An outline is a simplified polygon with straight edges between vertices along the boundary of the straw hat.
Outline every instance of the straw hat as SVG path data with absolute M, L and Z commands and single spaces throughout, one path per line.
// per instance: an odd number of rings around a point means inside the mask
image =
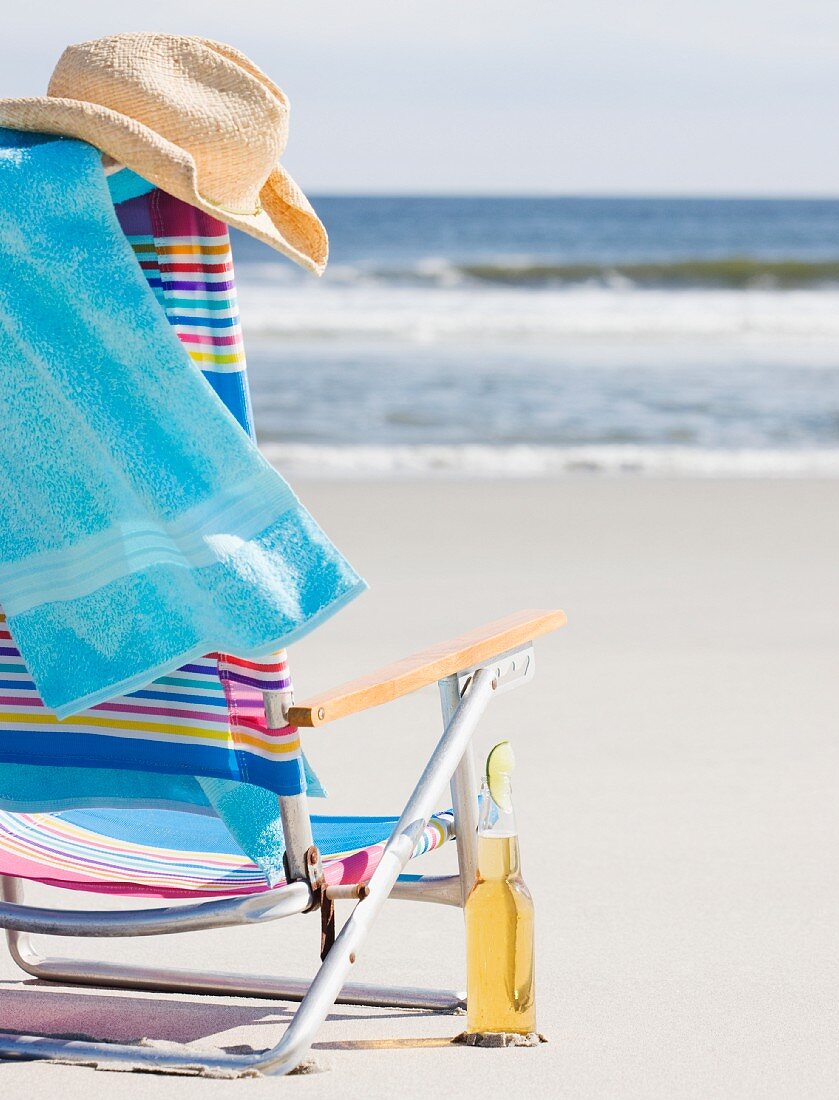
M 327 262 L 328 246 L 326 231 L 301 190 L 278 162 L 287 142 L 289 103 L 283 92 L 242 53 L 229 46 L 200 38 L 132 32 L 67 47 L 52 74 L 46 98 L 0 99 L 0 127 L 59 134 L 86 141 L 172 195 L 269 244 L 309 270 L 321 274 Z

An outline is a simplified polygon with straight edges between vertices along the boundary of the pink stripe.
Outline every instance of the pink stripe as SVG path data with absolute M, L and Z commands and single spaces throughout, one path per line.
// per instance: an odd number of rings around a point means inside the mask
M 259 734 L 269 742 L 278 740 L 282 741 L 290 736 L 295 736 L 297 731 L 295 727 L 286 726 L 276 730 L 272 730 L 267 727 L 267 722 L 263 716 L 251 717 L 246 715 L 238 714 L 235 726 L 237 730 L 250 730 Z M 240 703 L 237 702 L 237 711 Z
M 15 708 L 28 706 L 38 708 L 43 708 L 44 704 L 39 697 L 11 695 L 13 696 L 0 696 L 0 705 L 7 705 Z M 32 690 L 24 688 L 22 684 L 22 690 Z
M 256 662 L 234 656 L 227 654 L 219 655 L 224 662 L 232 665 L 258 671 L 265 671 L 269 673 L 279 673 L 285 671 L 287 667 L 287 659 L 283 657 L 270 662 Z
M 99 881 L 80 872 L 72 872 L 3 852 L 3 869 L 6 874 L 87 892 L 133 896 L 184 898 L 207 894 L 226 896 L 267 892 L 269 888 L 266 883 L 228 885 L 205 881 L 200 889 L 193 890 L 157 885 L 153 886 L 132 881 L 118 882 Z M 330 885 L 353 883 L 368 880 L 381 859 L 383 846 L 378 845 L 338 860 L 324 863 L 324 877 Z M 285 884 L 278 883 L 276 889 Z
M 160 269 L 162 273 L 185 272 L 215 274 L 232 271 L 232 263 L 228 261 L 218 262 L 197 260 L 199 261 L 168 262 L 160 261 Z
M 241 335 L 223 336 L 213 336 L 201 334 L 186 333 L 178 332 L 179 339 L 185 343 L 194 343 L 211 345 L 216 346 L 229 345 L 241 345 L 242 341 Z

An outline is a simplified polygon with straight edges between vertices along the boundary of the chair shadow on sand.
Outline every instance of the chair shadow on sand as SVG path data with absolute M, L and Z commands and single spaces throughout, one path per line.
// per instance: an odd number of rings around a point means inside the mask
M 255 1001 L 248 1004 L 231 1004 L 208 999 L 181 1000 L 172 995 L 137 995 L 68 992 L 34 980 L 21 983 L 0 980 L 0 1032 L 23 1035 L 40 1034 L 66 1039 L 148 1045 L 177 1043 L 211 1045 L 227 1053 L 254 1053 L 273 1046 L 283 1026 L 289 1023 L 298 1007 L 295 1003 Z M 312 1050 L 354 1050 L 399 1049 L 451 1045 L 452 1036 L 430 1037 L 317 1041 Z M 332 1011 L 328 1021 L 388 1020 L 437 1015 L 428 1011 L 371 1009 L 351 1013 Z M 241 1028 L 265 1029 L 265 1045 L 223 1044 L 225 1034 Z

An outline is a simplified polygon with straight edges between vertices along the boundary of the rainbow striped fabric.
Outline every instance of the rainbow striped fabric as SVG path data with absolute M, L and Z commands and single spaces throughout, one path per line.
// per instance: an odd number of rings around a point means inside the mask
M 253 424 L 229 233 L 224 224 L 183 202 L 156 189 L 116 207 L 119 220 L 150 286 L 190 356 L 242 426 L 253 436 Z
M 261 691 L 290 689 L 291 683 L 285 650 L 268 661 L 250 661 L 226 654 L 209 654 L 136 691 L 108 700 L 60 722 L 44 705 L 12 639 L 0 609 L 0 762 L 22 762 L 70 768 L 107 768 L 205 776 L 256 784 L 282 795 L 306 790 L 306 772 L 296 729 L 268 730 Z M 191 357 L 243 428 L 254 435 L 229 236 L 226 225 L 157 189 L 120 204 L 116 209 L 121 224 L 154 293 Z
M 136 811 L 129 815 L 115 811 L 86 811 L 46 814 L 0 813 L 0 872 L 69 889 L 126 895 L 174 898 L 207 895 L 236 895 L 264 892 L 284 883 L 269 884 L 263 872 L 241 852 L 218 819 L 151 810 Z M 378 864 L 386 842 L 398 819 L 394 817 L 335 818 L 312 816 L 313 837 L 324 858 L 324 873 L 328 884 L 367 882 Z M 452 811 L 443 811 L 432 816 L 413 853 L 416 858 L 455 837 Z

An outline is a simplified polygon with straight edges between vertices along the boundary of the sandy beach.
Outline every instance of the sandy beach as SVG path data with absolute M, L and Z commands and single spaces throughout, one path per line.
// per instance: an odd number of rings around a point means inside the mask
M 836 942 L 839 896 L 835 866 L 837 737 L 839 484 L 835 481 L 571 480 L 529 482 L 307 482 L 297 485 L 303 500 L 371 585 L 371 592 L 291 652 L 299 697 L 523 606 L 562 606 L 570 626 L 537 646 L 537 677 L 531 687 L 497 700 L 480 730 L 479 752 L 510 736 L 519 760 L 515 790 L 526 875 L 537 904 L 539 1022 L 550 1043 L 537 1050 L 467 1051 L 447 1043 L 464 1025 L 458 1017 L 339 1008 L 320 1033 L 313 1055 L 324 1072 L 277 1081 L 226 1082 L 104 1074 L 72 1067 L 1 1064 L 0 1087 L 9 1098 L 137 1097 L 346 1096 L 791 1097 L 832 1097 L 839 1079 Z M 6 957 L 0 965 L 0 1022 L 4 1029 L 189 1041 L 201 1046 L 272 1046 L 290 1011 L 279 1003 L 87 993 L 23 982 Z M 437 697 L 432 691 L 312 734 L 305 743 L 337 810 L 398 811 L 438 733 Z M 461 914 L 455 911 L 393 901 L 386 910 L 359 964 L 360 979 L 462 986 L 464 961 Z M 306 974 L 315 964 L 318 929 L 315 921 L 88 947 L 98 957 L 153 959 Z

